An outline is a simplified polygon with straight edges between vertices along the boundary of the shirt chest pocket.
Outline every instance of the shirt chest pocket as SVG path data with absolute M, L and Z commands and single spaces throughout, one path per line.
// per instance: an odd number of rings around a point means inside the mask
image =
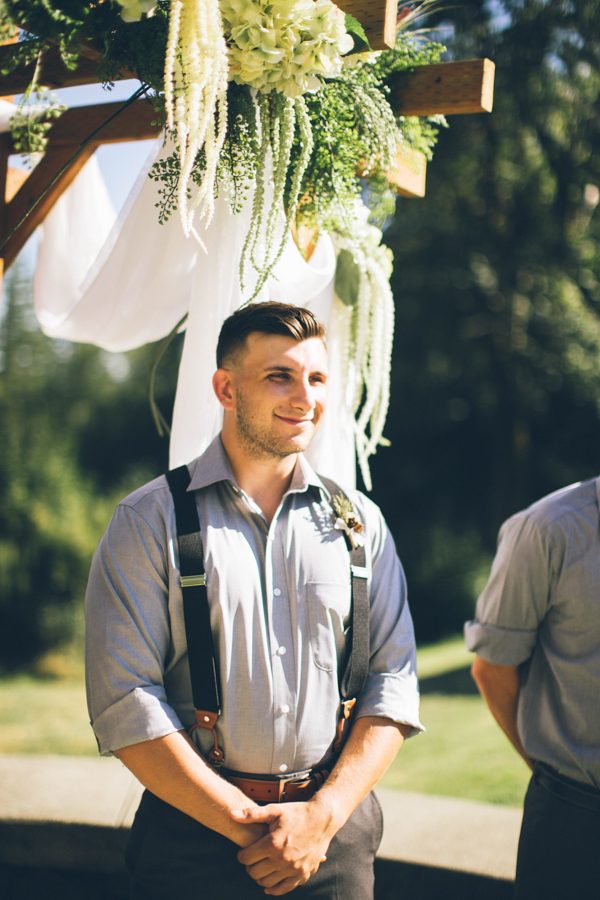
M 350 613 L 350 585 L 341 583 L 309 582 L 306 586 L 307 617 L 311 655 L 317 667 L 326 671 L 334 671 L 337 661 L 344 648 Z

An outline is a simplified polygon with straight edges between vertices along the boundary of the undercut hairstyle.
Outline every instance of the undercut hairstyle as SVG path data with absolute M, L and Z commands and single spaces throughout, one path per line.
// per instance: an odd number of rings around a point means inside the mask
M 312 338 L 318 338 L 325 342 L 325 328 L 307 308 L 272 301 L 260 303 L 251 304 L 238 310 L 226 319 L 219 334 L 216 353 L 218 369 L 231 364 L 239 351 L 243 349 L 247 337 L 252 333 L 281 335 L 299 342 Z

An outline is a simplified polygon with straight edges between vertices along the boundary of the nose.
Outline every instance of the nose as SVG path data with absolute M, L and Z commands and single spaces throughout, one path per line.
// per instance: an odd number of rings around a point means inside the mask
M 309 411 L 315 406 L 314 389 L 308 379 L 299 379 L 295 384 L 295 388 L 291 397 L 290 401 L 294 407 L 303 411 Z

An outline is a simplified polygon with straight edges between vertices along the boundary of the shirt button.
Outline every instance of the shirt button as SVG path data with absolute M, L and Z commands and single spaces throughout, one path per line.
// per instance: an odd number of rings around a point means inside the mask
M 281 713 L 283 714 L 287 714 L 290 712 L 290 708 L 289 705 L 285 704 L 284 703 L 281 707 Z
M 284 763 L 279 766 L 279 771 L 283 773 L 287 771 L 288 769 L 288 765 Z
M 281 595 L 281 591 L 279 588 L 275 588 L 273 591 L 273 593 L 275 597 L 279 597 Z
M 282 656 L 286 654 L 287 651 L 285 646 L 279 646 L 276 651 L 277 656 Z

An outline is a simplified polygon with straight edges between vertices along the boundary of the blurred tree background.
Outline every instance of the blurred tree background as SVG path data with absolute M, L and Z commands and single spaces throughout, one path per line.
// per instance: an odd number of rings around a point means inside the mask
M 545 493 L 598 472 L 600 437 L 600 220 L 598 210 L 600 169 L 600 3 L 596 0 L 468 0 L 448 11 L 456 31 L 449 45 L 457 58 L 488 56 L 496 62 L 495 104 L 493 114 L 450 118 L 428 170 L 427 197 L 422 201 L 399 200 L 396 217 L 385 238 L 395 253 L 394 289 L 397 309 L 397 329 L 391 412 L 387 432 L 394 448 L 379 453 L 374 465 L 375 498 L 384 506 L 407 570 L 418 637 L 423 641 L 455 628 L 471 614 L 475 595 L 487 573 L 498 527 L 504 518 Z
M 81 636 L 83 594 L 92 553 L 117 501 L 127 492 L 167 468 L 168 442 L 159 438 L 149 411 L 147 378 L 157 347 L 147 347 L 125 355 L 109 354 L 91 346 L 51 340 L 42 334 L 32 312 L 30 267 L 17 264 L 6 276 L 0 333 L 0 545 L 0 671 L 26 668 L 48 651 Z M 168 413 L 174 396 L 178 349 L 177 340 L 167 353 L 157 383 L 157 402 Z
M 391 409 L 386 432 L 393 446 L 380 452 L 373 463 L 374 493 L 393 530 L 408 576 L 418 640 L 428 641 L 456 631 L 472 611 L 475 596 L 487 574 L 499 524 L 508 515 L 550 490 L 597 473 L 600 438 L 600 221 L 597 207 L 600 196 L 600 0 L 467 0 L 444 13 L 454 32 L 448 44 L 455 58 L 490 56 L 497 64 L 494 114 L 452 118 L 429 167 L 427 197 L 420 201 L 400 200 L 386 239 L 395 253 L 394 291 L 398 305 Z M 114 356 L 90 347 L 45 339 L 32 319 L 29 277 L 17 268 L 7 277 L 0 330 L 0 615 L 0 668 L 22 668 L 80 629 L 81 601 L 90 557 L 117 498 L 167 467 L 167 442 L 158 438 L 148 409 L 147 378 L 156 347 Z M 178 350 L 176 341 L 160 369 L 156 396 L 167 414 L 174 395 Z

